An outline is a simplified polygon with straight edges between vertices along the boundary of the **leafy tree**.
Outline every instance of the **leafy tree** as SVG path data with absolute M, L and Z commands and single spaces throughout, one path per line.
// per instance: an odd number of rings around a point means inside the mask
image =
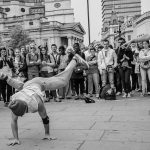
M 26 31 L 21 27 L 23 26 L 18 25 L 16 26 L 15 26 L 10 34 L 10 40 L 8 45 L 10 45 L 8 46 L 14 48 L 12 49 L 18 48 L 22 46 L 24 46 L 30 43 L 31 42 L 31 38 L 29 38 L 29 36 Z

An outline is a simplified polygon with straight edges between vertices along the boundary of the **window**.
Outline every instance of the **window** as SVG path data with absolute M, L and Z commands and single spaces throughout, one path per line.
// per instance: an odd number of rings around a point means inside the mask
M 29 25 L 33 25 L 33 21 L 31 21 L 30 20 Z
M 10 10 L 11 9 L 7 7 L 6 9 L 5 7 L 5 12 L 9 12 Z
M 21 12 L 25 12 L 25 8 L 21 8 Z
M 132 40 L 131 39 L 131 35 L 128 35 L 128 41 Z

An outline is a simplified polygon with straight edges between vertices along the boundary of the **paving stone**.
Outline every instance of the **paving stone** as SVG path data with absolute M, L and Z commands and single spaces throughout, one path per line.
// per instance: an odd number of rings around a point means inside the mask
M 150 148 L 150 143 L 143 143 L 127 142 L 103 142 L 105 141 L 100 142 L 96 142 L 86 141 L 82 146 L 80 149 L 81 150 L 114 150 L 112 149 L 117 150 L 149 150 Z
M 150 144 L 150 131 L 105 131 L 105 133 L 101 140 L 104 141 L 113 141 L 128 142 L 138 142 L 140 143 L 145 142 L 149 142 Z
M 92 129 L 95 130 L 95 129 L 98 130 L 96 129 L 105 130 L 117 130 L 115 131 L 122 130 L 129 131 L 133 130 L 131 131 L 141 130 L 150 131 L 150 122 L 96 122 L 96 123 L 93 127 Z
M 122 121 L 129 122 L 133 122 L 131 121 L 137 122 L 135 121 L 140 122 L 150 122 L 150 116 L 147 116 L 143 115 L 145 116 L 133 115 L 129 115 L 131 116 L 125 115 L 120 115 L 122 116 L 117 115 L 113 115 L 112 119 L 110 120 L 113 121 L 120 121 L 124 122 Z

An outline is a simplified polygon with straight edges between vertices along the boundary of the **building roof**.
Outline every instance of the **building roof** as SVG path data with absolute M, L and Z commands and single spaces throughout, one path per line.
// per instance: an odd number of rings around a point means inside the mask
M 73 23 L 68 23 L 62 24 L 64 25 L 60 27 L 63 29 L 70 29 L 68 28 L 76 30 L 78 32 L 82 32 L 84 35 L 86 33 L 82 26 L 78 21 L 77 23 L 75 22 Z

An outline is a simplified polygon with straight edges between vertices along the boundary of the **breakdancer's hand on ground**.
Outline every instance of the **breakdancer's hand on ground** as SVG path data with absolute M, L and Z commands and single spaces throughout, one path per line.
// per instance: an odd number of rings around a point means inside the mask
M 45 135 L 45 137 L 41 140 L 49 140 L 49 141 L 53 140 L 57 140 L 57 138 L 56 137 L 52 137 L 49 135 Z
M 7 145 L 9 146 L 20 145 L 21 143 L 19 140 L 15 139 L 12 140 L 11 139 Z

